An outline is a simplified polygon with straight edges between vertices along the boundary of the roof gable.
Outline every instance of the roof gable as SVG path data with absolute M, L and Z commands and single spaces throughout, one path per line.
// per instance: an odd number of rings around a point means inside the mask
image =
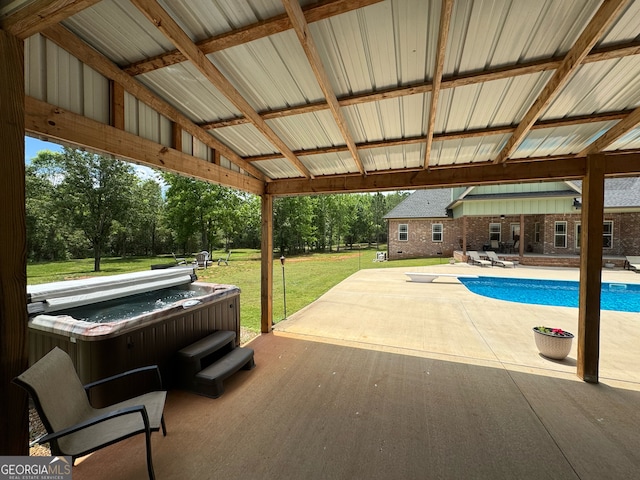
M 445 188 L 443 189 L 430 189 L 418 190 L 413 193 L 406 199 L 384 216 L 385 219 L 398 218 L 447 218 L 447 206 L 451 203 L 452 197 L 452 188 Z

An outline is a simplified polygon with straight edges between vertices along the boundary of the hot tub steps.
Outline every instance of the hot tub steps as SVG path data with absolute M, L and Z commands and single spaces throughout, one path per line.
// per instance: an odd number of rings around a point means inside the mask
M 253 349 L 242 347 L 237 347 L 219 360 L 196 374 L 197 393 L 214 398 L 218 397 L 224 393 L 223 380 L 224 380 L 241 369 L 248 370 L 253 369 L 255 365 L 253 357 L 254 353 Z
M 184 387 L 196 393 L 213 398 L 217 398 L 224 392 L 223 381 L 227 378 L 241 369 L 250 370 L 255 366 L 254 359 L 254 352 L 251 348 L 235 347 L 235 331 L 217 331 L 198 341 L 182 349 L 178 353 L 181 365 L 181 375 Z

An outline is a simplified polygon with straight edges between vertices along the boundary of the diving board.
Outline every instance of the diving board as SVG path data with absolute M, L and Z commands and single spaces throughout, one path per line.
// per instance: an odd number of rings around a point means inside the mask
M 439 277 L 465 278 L 478 278 L 477 275 L 462 274 L 440 273 L 413 272 L 405 272 L 412 282 L 429 283 Z

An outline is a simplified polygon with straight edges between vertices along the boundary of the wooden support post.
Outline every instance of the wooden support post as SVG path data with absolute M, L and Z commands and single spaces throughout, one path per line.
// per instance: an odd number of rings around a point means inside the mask
M 221 164 L 220 159 L 220 154 L 219 150 L 215 149 L 212 149 L 213 157 L 213 162 L 214 164 L 219 166 Z
M 182 129 L 178 123 L 172 122 L 172 144 L 174 149 L 182 153 L 183 151 L 182 133 Z
M 519 257 L 523 257 L 524 253 L 524 214 L 520 214 L 520 223 L 519 232 L 520 230 L 519 239 L 519 252 L 518 250 Z
M 0 455 L 28 455 L 28 406 L 26 393 L 10 382 L 28 367 L 28 356 L 26 298 L 26 243 L 24 138 L 25 134 L 24 87 L 24 47 L 22 41 L 0 29 L 0 129 L 0 146 L 2 153 L 0 164 L 0 203 L 3 207 L 3 212 L 0 216 L 0 392 Z
M 262 224 L 261 234 L 261 333 L 267 333 L 271 332 L 273 324 L 273 199 L 272 195 L 262 194 L 261 210 Z
M 120 130 L 125 130 L 125 108 L 124 104 L 125 94 L 124 88 L 118 82 L 112 81 L 110 82 L 111 88 L 111 118 L 112 126 Z
M 467 216 L 463 216 L 462 237 L 462 250 L 463 255 L 466 255 L 467 247 Z
M 586 382 L 598 383 L 599 350 L 601 294 L 601 283 L 603 232 L 604 184 L 605 156 L 600 154 L 587 156 L 587 172 L 583 181 L 582 196 L 580 274 L 578 344 L 577 375 Z

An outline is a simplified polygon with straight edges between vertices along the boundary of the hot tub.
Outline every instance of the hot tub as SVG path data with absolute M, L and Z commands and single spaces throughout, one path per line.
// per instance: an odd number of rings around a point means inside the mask
M 177 351 L 217 330 L 230 330 L 235 332 L 237 345 L 240 337 L 239 300 L 240 290 L 236 286 L 198 282 L 193 267 L 148 271 L 129 274 L 28 286 L 29 336 L 29 362 L 34 363 L 57 345 L 70 354 L 82 383 L 87 383 L 134 368 L 154 364 L 159 365 L 167 389 L 178 384 L 175 357 Z M 150 292 L 161 293 L 168 288 L 189 290 L 190 294 L 181 300 L 166 304 L 161 301 L 158 310 L 133 315 L 125 319 L 99 319 L 98 323 L 76 318 L 81 310 L 101 309 L 110 302 L 132 303 L 140 295 Z M 107 392 L 97 392 L 98 403 L 106 403 L 113 400 Z

